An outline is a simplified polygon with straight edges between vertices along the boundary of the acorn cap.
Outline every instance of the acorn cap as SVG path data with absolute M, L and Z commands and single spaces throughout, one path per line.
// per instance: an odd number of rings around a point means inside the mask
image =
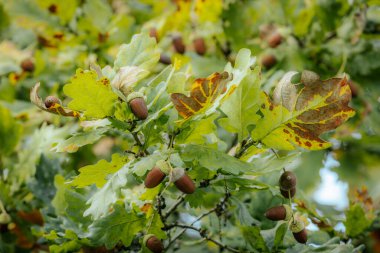
M 302 231 L 305 227 L 303 222 L 297 218 L 295 218 L 294 221 L 292 221 L 290 225 L 290 229 L 292 232 L 293 233 L 297 233 Z
M 144 236 L 143 243 L 146 247 L 154 253 L 159 253 L 163 252 L 164 248 L 163 244 L 162 244 L 161 240 L 159 240 L 156 236 L 152 234 L 147 234 L 149 235 Z
M 161 171 L 167 175 L 170 173 L 171 169 L 171 168 L 167 161 L 163 160 L 160 160 L 156 162 L 156 166 L 159 168 L 160 168 Z
M 185 173 L 185 170 L 182 168 L 178 167 L 173 169 L 170 176 L 171 176 L 171 182 L 174 182 L 181 178 Z
M 144 97 L 143 93 L 139 92 L 134 92 L 130 93 L 127 97 L 127 101 L 128 103 L 134 99 L 137 98 L 144 98 Z
M 295 188 L 297 182 L 296 177 L 296 176 L 293 172 L 289 171 L 285 171 L 281 176 L 279 180 L 280 189 L 285 190 L 285 191 L 289 190 L 293 188 Z

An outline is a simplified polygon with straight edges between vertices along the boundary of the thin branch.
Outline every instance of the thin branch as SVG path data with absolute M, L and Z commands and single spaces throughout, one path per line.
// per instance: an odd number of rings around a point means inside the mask
M 164 216 L 163 214 L 163 219 L 166 220 L 177 208 L 180 204 L 184 202 L 185 198 L 185 195 L 187 194 L 182 194 L 178 199 L 168 210 Z
M 191 225 L 179 224 L 174 224 L 173 226 L 177 227 L 184 228 L 185 232 L 188 229 L 190 229 L 198 232 L 202 238 L 203 238 L 219 246 L 220 248 L 228 250 L 232 252 L 241 252 L 237 249 L 236 249 L 224 244 L 223 243 L 212 238 L 211 236 L 207 235 L 206 231 L 199 228 L 197 228 Z
M 235 154 L 235 158 L 240 158 L 244 153 L 247 149 L 253 145 L 258 144 L 255 142 L 251 139 L 250 139 L 244 143 L 243 144 L 238 153 Z

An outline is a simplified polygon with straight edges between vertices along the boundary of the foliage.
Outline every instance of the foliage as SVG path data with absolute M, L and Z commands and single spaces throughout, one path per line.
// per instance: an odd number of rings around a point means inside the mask
M 168 1 L 135 0 L 131 1 L 64 1 L 0 1 L 0 220 L 0 252 L 150 252 L 143 241 L 144 235 L 153 234 L 162 241 L 166 251 L 195 252 L 376 252 L 379 242 L 378 211 L 380 192 L 378 188 L 380 141 L 377 74 L 379 70 L 379 8 L 376 1 L 269 1 Z M 318 173 L 324 163 L 326 169 L 334 158 L 341 164 L 332 168 L 349 186 L 350 204 L 343 210 L 319 203 L 312 197 L 321 179 Z M 289 202 L 294 210 L 290 222 L 300 219 L 307 226 L 308 244 L 297 244 L 286 221 L 272 222 L 264 216 L 266 209 Z M 293 199 L 285 199 L 277 182 L 283 168 L 297 174 L 297 193 Z M 156 165 L 166 173 L 158 187 L 146 188 L 143 182 Z M 180 193 L 178 168 L 182 168 L 196 187 L 194 194 Z M 148 118 L 140 120 L 131 101 L 140 98 L 137 110 L 142 110 L 143 100 L 148 108 Z M 62 100 L 49 106 L 44 100 L 49 94 Z M 24 59 L 32 59 L 33 68 L 26 68 Z M 275 60 L 269 65 L 263 60 L 269 55 Z M 179 40 L 185 48 L 184 53 L 177 49 Z

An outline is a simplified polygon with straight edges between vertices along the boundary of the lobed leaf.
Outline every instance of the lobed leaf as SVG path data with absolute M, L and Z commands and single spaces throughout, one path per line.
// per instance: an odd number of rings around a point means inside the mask
M 263 116 L 257 123 L 251 134 L 253 141 L 260 141 L 268 147 L 286 150 L 291 150 L 298 146 L 306 149 L 313 150 L 325 149 L 331 144 L 319 138 L 322 133 L 335 129 L 356 113 L 348 105 L 351 98 L 351 92 L 346 77 L 342 78 L 333 78 L 323 81 L 313 74 L 307 72 L 303 72 L 301 81 L 305 86 L 298 92 L 294 92 L 295 87 L 291 85 L 289 75 L 285 75 L 276 90 L 273 102 L 266 93 L 261 93 L 263 103 L 260 110 Z

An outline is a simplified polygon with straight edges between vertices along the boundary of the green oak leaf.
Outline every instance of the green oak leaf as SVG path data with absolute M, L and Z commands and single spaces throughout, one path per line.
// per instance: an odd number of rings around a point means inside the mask
M 200 165 L 211 170 L 217 171 L 215 170 L 221 169 L 224 173 L 237 175 L 243 172 L 255 172 L 255 167 L 253 164 L 244 162 L 225 153 L 218 150 L 207 147 L 206 146 L 189 144 L 180 147 L 181 158 L 185 161 L 189 162 L 194 160 L 199 162 Z
M 365 231 L 372 223 L 372 221 L 367 218 L 365 212 L 360 204 L 355 204 L 350 206 L 350 207 L 346 212 L 346 220 L 344 223 L 346 228 L 346 232 L 349 237 L 355 237 L 359 235 Z
M 120 48 L 115 60 L 114 65 L 115 70 L 119 69 L 126 66 L 136 66 L 140 68 L 148 71 L 152 70 L 157 63 L 160 57 L 160 54 L 157 47 L 155 39 L 150 37 L 147 33 L 142 33 L 133 36 L 131 42 L 128 44 L 123 44 Z
M 221 109 L 227 116 L 227 118 L 223 118 L 218 121 L 227 131 L 238 134 L 238 138 L 239 142 L 248 136 L 248 126 L 256 123 L 261 117 L 255 113 L 259 110 L 260 98 L 260 68 L 256 67 L 254 71 L 249 70 L 250 73 L 242 80 L 240 84 L 236 89 L 231 96 L 226 99 L 226 101 L 222 104 Z
M 10 111 L 4 107 L 0 106 L 0 144 L 0 154 L 5 155 L 7 155 L 11 153 L 14 149 L 18 143 L 19 140 L 22 132 L 22 128 L 20 124 L 13 118 Z
M 71 137 L 63 141 L 58 143 L 53 149 L 54 151 L 59 152 L 65 152 L 72 153 L 77 152 L 80 147 L 90 144 L 94 143 L 103 137 L 104 133 L 108 130 L 105 128 L 98 128 L 96 129 L 92 129 L 91 131 L 87 131 L 73 134 Z
M 113 92 L 109 83 L 109 80 L 105 78 L 99 79 L 95 71 L 84 71 L 79 68 L 76 72 L 75 76 L 71 78 L 70 83 L 66 84 L 63 88 L 64 93 L 68 96 L 72 98 L 73 100 L 69 102 L 68 107 L 73 110 L 84 111 L 84 117 L 101 119 L 102 118 L 113 115 L 114 109 L 114 104 L 117 100 L 117 95 Z
M 107 216 L 95 221 L 89 228 L 89 236 L 95 245 L 105 245 L 107 249 L 112 249 L 120 240 L 125 247 L 129 246 L 134 238 L 138 232 L 142 231 L 145 227 L 145 223 L 146 219 L 145 216 L 141 216 L 137 215 L 134 211 L 128 211 L 118 205 L 114 205 L 114 210 L 111 214 Z
M 78 188 L 82 188 L 94 184 L 99 188 L 103 186 L 107 182 L 106 177 L 110 174 L 114 173 L 120 169 L 126 162 L 126 158 L 117 153 L 112 155 L 112 159 L 111 162 L 108 162 L 104 159 L 93 165 L 88 165 L 79 169 L 80 174 L 76 177 L 74 179 L 70 184 Z
M 259 252 L 270 252 L 263 237 L 260 233 L 260 228 L 255 226 L 251 227 L 241 227 L 241 230 L 243 235 L 245 239 L 248 243 L 253 249 L 259 250 Z

